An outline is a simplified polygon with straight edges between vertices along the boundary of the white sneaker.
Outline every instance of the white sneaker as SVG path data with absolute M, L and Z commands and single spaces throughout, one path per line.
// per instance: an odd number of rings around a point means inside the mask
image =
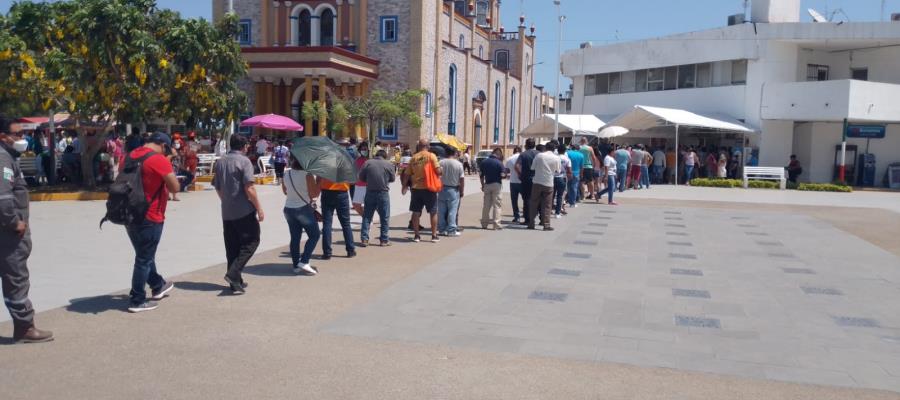
M 452 233 L 447 234 L 447 236 L 452 237 L 459 237 L 461 236 L 461 232 L 457 231 Z
M 554 218 L 556 219 L 560 219 L 561 218 L 561 214 L 555 214 Z
M 309 264 L 299 264 L 292 269 L 294 273 L 299 275 L 303 274 L 312 275 L 316 275 L 317 271 Z

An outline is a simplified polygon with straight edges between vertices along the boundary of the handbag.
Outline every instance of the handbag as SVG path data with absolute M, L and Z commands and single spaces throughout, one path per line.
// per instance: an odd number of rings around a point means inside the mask
M 431 192 L 436 193 L 441 192 L 442 188 L 442 182 L 436 171 L 434 166 L 432 162 L 427 162 L 424 169 L 425 174 L 425 185 L 427 189 Z
M 307 204 L 307 206 L 311 207 L 314 213 L 315 218 L 317 222 L 322 222 L 324 218 L 322 214 L 318 211 L 316 206 L 314 202 L 307 201 L 300 193 L 296 188 L 293 182 L 292 177 L 292 173 L 289 172 L 287 175 L 288 179 L 290 182 L 291 187 L 301 200 Z

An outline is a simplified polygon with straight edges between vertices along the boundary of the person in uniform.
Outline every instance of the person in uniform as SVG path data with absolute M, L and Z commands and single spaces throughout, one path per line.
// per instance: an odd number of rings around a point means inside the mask
M 32 246 L 30 235 L 29 218 L 29 199 L 25 181 L 17 161 L 18 157 L 27 147 L 27 141 L 18 134 L 9 134 L 7 123 L 0 123 L 0 279 L 2 283 L 3 300 L 11 315 L 14 326 L 13 340 L 20 343 L 35 343 L 53 340 L 53 333 L 36 329 L 34 322 L 34 310 L 28 296 L 30 286 L 27 260 L 30 255 Z

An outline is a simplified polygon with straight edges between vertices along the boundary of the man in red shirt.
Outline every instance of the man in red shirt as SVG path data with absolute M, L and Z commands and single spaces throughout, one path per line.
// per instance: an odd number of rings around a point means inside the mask
M 143 190 L 149 205 L 144 221 L 125 227 L 135 251 L 135 258 L 130 296 L 130 304 L 128 311 L 134 313 L 156 309 L 158 305 L 157 301 L 163 299 L 174 286 L 157 273 L 155 255 L 162 233 L 169 192 L 176 192 L 180 189 L 179 184 L 170 162 L 164 155 L 172 143 L 170 137 L 164 133 L 156 133 L 150 136 L 145 145 L 133 150 L 124 161 L 128 164 L 149 155 L 143 162 L 141 168 L 141 175 Z M 151 291 L 151 298 L 147 299 L 145 288 L 149 284 Z

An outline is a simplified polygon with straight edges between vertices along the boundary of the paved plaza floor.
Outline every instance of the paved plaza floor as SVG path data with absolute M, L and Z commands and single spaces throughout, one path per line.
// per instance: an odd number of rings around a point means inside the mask
M 554 233 L 511 228 L 499 232 L 477 229 L 481 195 L 467 196 L 463 203 L 464 235 L 437 243 L 410 243 L 404 228 L 406 199 L 393 193 L 392 248 L 361 248 L 358 258 L 313 262 L 322 272 L 313 278 L 293 276 L 289 269 L 280 192 L 266 187 L 262 195 L 269 219 L 263 226 L 263 247 L 247 269 L 248 295 L 229 297 L 224 287 L 218 204 L 212 192 L 191 194 L 174 206 L 161 246 L 162 272 L 176 282 L 177 290 L 154 313 L 125 313 L 131 250 L 117 226 L 98 233 L 93 224 L 102 202 L 35 204 L 34 295 L 41 309 L 37 323 L 56 332 L 58 340 L 45 345 L 9 346 L 10 322 L 0 322 L 0 385 L 4 398 L 56 399 L 61 398 L 367 398 L 390 399 L 454 398 L 691 399 L 899 399 L 900 388 L 900 247 L 894 239 L 900 216 L 892 207 L 900 198 L 894 193 L 792 195 L 788 193 L 663 187 L 620 195 L 621 207 L 585 204 L 553 223 Z

